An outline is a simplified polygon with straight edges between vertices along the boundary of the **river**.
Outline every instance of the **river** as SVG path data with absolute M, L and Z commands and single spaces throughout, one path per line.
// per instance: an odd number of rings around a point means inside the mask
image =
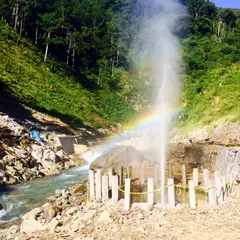
M 54 194 L 57 189 L 61 189 L 66 188 L 79 182 L 87 178 L 88 174 L 89 164 L 84 166 L 70 169 L 63 172 L 57 176 L 51 176 L 38 179 L 31 181 L 26 182 L 16 185 L 0 188 L 0 204 L 4 207 L 0 212 L 0 228 L 4 226 L 7 223 L 14 221 L 18 219 L 25 213 L 36 207 L 38 207 L 42 205 L 46 202 L 46 198 Z

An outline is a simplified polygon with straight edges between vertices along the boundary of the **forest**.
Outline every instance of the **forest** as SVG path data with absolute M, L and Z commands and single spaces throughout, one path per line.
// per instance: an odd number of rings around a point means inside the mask
M 0 0 L 0 42 L 3 47 L 0 51 L 0 80 L 20 99 L 26 104 L 43 109 L 49 112 L 57 112 L 88 123 L 96 127 L 112 125 L 130 120 L 136 114 L 145 110 L 150 103 L 149 94 L 150 88 L 142 71 L 147 71 L 147 69 L 138 69 L 133 66 L 134 52 L 132 48 L 133 39 L 139 29 L 139 20 L 144 13 L 139 6 L 146 0 Z M 240 112 L 236 102 L 240 97 L 237 86 L 240 82 L 239 68 L 240 50 L 240 9 L 220 9 L 208 0 L 181 0 L 182 4 L 187 8 L 186 14 L 181 16 L 181 20 L 174 33 L 179 37 L 183 59 L 182 67 L 183 71 L 182 79 L 183 85 L 182 104 L 185 108 L 179 126 L 183 126 L 187 123 L 195 124 L 201 120 L 201 124 L 207 124 L 230 113 L 232 117 L 231 121 L 236 121 L 239 117 Z M 60 99 L 64 100 L 59 107 Z

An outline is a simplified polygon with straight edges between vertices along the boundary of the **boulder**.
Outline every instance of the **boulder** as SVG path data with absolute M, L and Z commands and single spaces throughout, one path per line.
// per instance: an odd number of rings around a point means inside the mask
M 41 161 L 43 157 L 43 151 L 42 146 L 36 145 L 37 144 L 32 144 L 31 147 L 31 156 L 39 162 L 41 162 Z
M 113 221 L 110 216 L 111 216 L 109 212 L 105 210 L 100 214 L 100 215 L 98 219 L 98 222 L 107 223 L 109 223 Z
M 140 177 L 140 173 L 141 165 L 144 161 L 145 160 L 143 154 L 132 146 L 118 146 L 111 149 L 93 161 L 90 167 L 93 169 L 99 168 L 103 169 L 103 172 L 107 172 L 108 168 L 113 168 L 117 169 L 120 167 L 128 168 L 129 165 L 133 167 L 133 177 Z
M 49 222 L 48 227 L 49 230 L 52 234 L 54 232 L 56 228 L 59 224 L 59 221 L 55 218 L 54 218 Z
M 29 234 L 37 231 L 43 231 L 47 229 L 47 226 L 46 226 L 39 222 L 33 219 L 28 219 L 23 221 L 20 227 L 20 232 L 23 233 Z
M 9 239 L 15 239 L 16 236 L 19 229 L 19 227 L 15 225 L 12 226 L 7 230 L 6 235 L 6 239 L 9 240 L 7 239 L 11 240 Z
M 69 159 L 69 156 L 64 152 L 65 151 L 61 149 L 57 151 L 56 154 L 60 159 Z
M 88 147 L 86 145 L 74 144 L 73 143 L 74 151 L 75 153 L 80 154 L 85 152 L 88 151 Z
M 46 222 L 50 222 L 50 221 L 54 216 L 55 218 L 56 212 L 54 209 L 52 204 L 50 203 L 48 203 L 46 204 L 41 208 L 43 208 L 43 212 L 44 220 L 45 218 Z
M 43 211 L 43 209 L 39 207 L 40 208 L 36 208 L 27 213 L 23 216 L 22 217 L 23 220 L 30 220 L 34 219 L 35 220 L 39 214 L 40 215 Z
M 59 158 L 57 158 L 55 153 L 50 149 L 45 149 L 44 148 L 43 153 L 42 161 L 49 161 L 55 163 L 59 162 Z
M 84 184 L 80 184 L 78 185 L 73 189 L 72 193 L 75 194 L 79 193 L 80 192 L 84 192 L 82 193 L 86 192 L 86 185 Z

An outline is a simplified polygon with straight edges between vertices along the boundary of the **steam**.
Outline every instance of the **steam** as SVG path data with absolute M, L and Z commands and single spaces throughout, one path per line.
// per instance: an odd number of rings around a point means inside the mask
M 158 113 L 161 118 L 158 126 L 153 126 L 152 131 L 154 150 L 156 155 L 157 161 L 160 165 L 161 187 L 161 202 L 165 203 L 165 195 L 164 191 L 165 181 L 165 176 L 166 154 L 170 128 L 172 121 L 170 114 L 169 114 L 171 110 L 178 101 L 180 92 L 180 83 L 179 79 L 180 71 L 180 62 L 181 60 L 179 48 L 179 43 L 177 38 L 174 34 L 174 28 L 178 23 L 180 15 L 185 12 L 183 6 L 174 0 L 146 0 L 142 1 L 139 1 L 138 10 L 141 14 L 141 19 L 139 28 L 139 32 L 134 42 L 134 46 L 137 62 L 148 62 L 151 67 L 148 72 L 153 83 L 154 111 Z

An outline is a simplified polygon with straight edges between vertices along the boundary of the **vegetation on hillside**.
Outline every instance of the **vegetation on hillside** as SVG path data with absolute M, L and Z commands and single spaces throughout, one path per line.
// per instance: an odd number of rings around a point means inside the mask
M 4 82 L 16 97 L 35 108 L 40 108 L 53 114 L 70 117 L 78 121 L 83 121 L 95 126 L 107 126 L 129 120 L 134 114 L 133 108 L 142 111 L 151 101 L 149 92 L 151 89 L 150 82 L 144 69 L 133 68 L 132 63 L 134 52 L 131 45 L 135 35 L 139 30 L 139 23 L 142 15 L 146 14 L 147 9 L 138 8 L 138 4 L 144 4 L 143 0 L 70 0 L 66 1 L 60 0 L 13 0 L 9 1 L 0 0 L 0 15 L 1 19 L 0 32 L 1 47 L 0 52 L 0 81 Z M 216 120 L 229 116 L 228 120 L 235 121 L 239 120 L 238 89 L 239 82 L 240 38 L 240 11 L 236 9 L 220 9 L 207 0 L 178 0 L 186 6 L 188 14 L 182 16 L 180 24 L 176 25 L 175 33 L 180 39 L 184 61 L 183 68 L 186 74 L 183 78 L 183 92 L 182 99 L 184 110 L 179 126 L 192 126 L 208 124 Z
M 239 107 L 240 93 L 239 89 L 240 83 L 240 10 L 224 9 L 220 9 L 210 2 L 202 0 L 188 0 L 187 4 L 190 14 L 189 18 L 183 24 L 188 31 L 188 35 L 183 37 L 181 41 L 183 48 L 184 67 L 186 74 L 183 81 L 183 91 L 182 100 L 184 108 L 184 112 L 183 117 L 179 124 L 186 131 L 195 127 L 201 127 L 219 121 L 223 122 L 240 120 L 240 105 Z
M 112 90 L 100 89 L 95 91 L 91 91 L 80 84 L 74 76 L 69 75 L 62 65 L 53 60 L 48 64 L 43 63 L 41 53 L 25 39 L 20 39 L 18 35 L 6 24 L 0 24 L 0 81 L 7 85 L 10 93 L 27 105 L 58 117 L 64 121 L 69 120 L 87 123 L 95 127 L 107 127 L 130 119 L 133 111 L 131 106 L 124 101 L 123 97 Z

